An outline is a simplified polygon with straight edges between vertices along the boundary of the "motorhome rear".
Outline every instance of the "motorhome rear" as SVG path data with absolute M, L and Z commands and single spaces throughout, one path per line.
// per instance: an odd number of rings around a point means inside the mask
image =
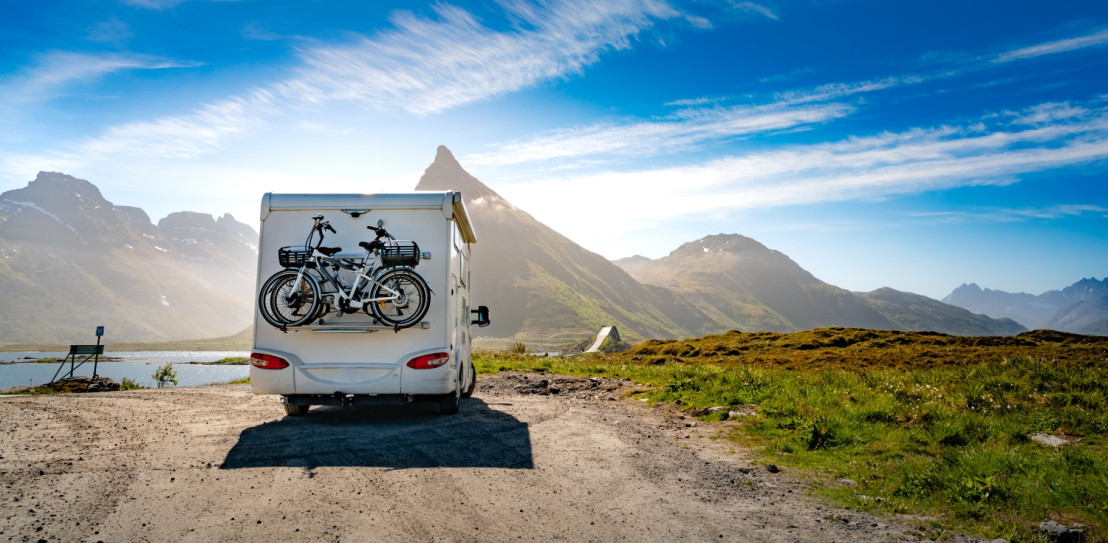
M 265 194 L 262 199 L 257 290 L 273 275 L 284 269 L 277 256 L 282 247 L 303 245 L 316 217 L 323 216 L 335 233 L 327 232 L 325 246 L 342 249 L 333 258 L 355 262 L 368 254 L 358 243 L 374 240 L 374 232 L 366 227 L 382 224 L 395 238 L 417 242 L 419 258 L 412 269 L 424 278 L 431 291 L 429 309 L 421 321 L 404 329 L 378 322 L 370 312 L 349 310 L 340 316 L 336 307 L 303 326 L 275 326 L 267 321 L 256 306 L 250 378 L 254 394 L 281 394 L 289 415 L 305 415 L 310 405 L 348 405 L 396 403 L 425 399 L 438 401 L 442 412 L 452 413 L 458 410 L 459 398 L 471 394 L 476 380 L 471 359 L 470 324 L 488 324 L 487 308 L 471 309 L 469 265 L 472 244 L 477 242 L 459 192 L 450 191 L 382 194 Z

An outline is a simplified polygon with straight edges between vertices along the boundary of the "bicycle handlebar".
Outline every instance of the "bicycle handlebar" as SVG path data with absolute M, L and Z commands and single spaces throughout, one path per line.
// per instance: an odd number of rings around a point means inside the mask
M 395 239 L 391 234 L 386 231 L 384 227 L 380 227 L 369 225 L 367 225 L 367 229 L 373 230 L 376 234 L 377 240 L 383 237 L 391 239 Z
M 329 221 L 325 221 L 323 215 L 320 215 L 313 217 L 314 222 L 313 229 L 322 232 L 323 230 L 327 230 L 333 233 L 337 233 L 335 229 L 330 225 Z
M 322 243 L 324 236 L 324 230 L 329 231 L 332 233 L 337 233 L 335 229 L 330 225 L 329 221 L 324 220 L 323 214 L 312 217 L 314 224 L 304 245 L 311 246 L 311 240 L 317 231 L 319 234 L 319 239 L 315 246 L 319 247 Z M 367 225 L 366 228 L 375 232 L 377 241 L 383 238 L 392 239 L 396 239 L 382 226 Z

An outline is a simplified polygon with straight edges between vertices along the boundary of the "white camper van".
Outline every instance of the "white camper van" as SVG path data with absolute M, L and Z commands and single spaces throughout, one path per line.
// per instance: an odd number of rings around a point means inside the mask
M 258 276 L 250 377 L 254 394 L 281 394 L 288 415 L 305 415 L 311 405 L 357 405 L 436 400 L 442 413 L 457 413 L 460 399 L 472 393 L 476 379 L 471 357 L 471 323 L 483 326 L 489 323 L 488 309 L 482 306 L 471 310 L 469 264 L 474 235 L 460 192 L 447 191 L 385 194 L 265 194 L 262 199 Z

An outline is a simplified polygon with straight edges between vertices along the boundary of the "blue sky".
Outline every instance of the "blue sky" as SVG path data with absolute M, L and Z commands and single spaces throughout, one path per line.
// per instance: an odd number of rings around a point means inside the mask
M 940 298 L 965 281 L 1000 290 L 1037 293 L 1108 274 L 1108 8 L 1105 2 L 815 0 L 801 1 L 485 1 L 432 3 L 361 1 L 58 0 L 50 2 L 5 2 L 0 10 L 0 190 L 22 187 L 40 171 L 58 171 L 92 181 L 113 204 L 144 207 L 155 221 L 175 210 L 227 213 L 255 226 L 262 192 L 370 192 L 412 189 L 440 144 L 448 146 L 467 170 L 522 209 L 594 252 L 613 259 L 637 254 L 659 258 L 683 243 L 716 233 L 741 233 L 784 253 L 825 282 L 860 292 L 885 286 Z

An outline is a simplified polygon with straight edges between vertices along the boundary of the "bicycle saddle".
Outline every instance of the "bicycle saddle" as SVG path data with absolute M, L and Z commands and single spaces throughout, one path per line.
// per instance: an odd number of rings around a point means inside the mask
M 318 247 L 317 250 L 327 256 L 333 256 L 334 254 L 338 253 L 342 250 L 341 247 Z

